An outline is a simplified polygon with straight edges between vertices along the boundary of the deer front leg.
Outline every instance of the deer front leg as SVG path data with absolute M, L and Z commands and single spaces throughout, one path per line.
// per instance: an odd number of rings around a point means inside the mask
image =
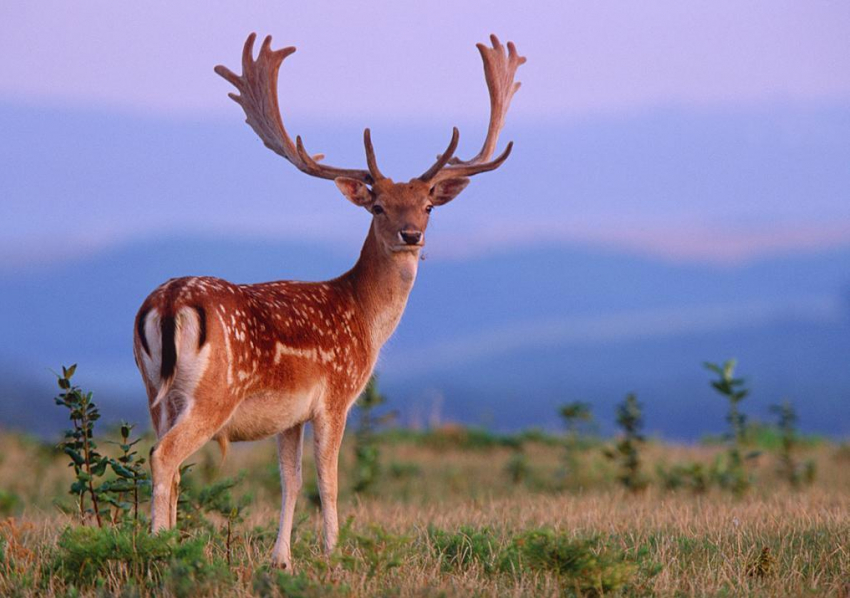
M 327 414 L 318 415 L 313 421 L 315 458 L 317 470 L 318 486 L 321 502 L 324 527 L 324 545 L 326 554 L 330 554 L 336 545 L 338 538 L 338 522 L 337 505 L 338 483 L 338 465 L 339 453 L 345 425 L 345 415 Z
M 299 492 L 302 486 L 302 466 L 303 424 L 299 424 L 277 435 L 280 474 L 282 489 L 282 502 L 279 532 L 272 556 L 273 564 L 288 571 L 292 572 L 291 555 L 291 536 L 295 507 Z

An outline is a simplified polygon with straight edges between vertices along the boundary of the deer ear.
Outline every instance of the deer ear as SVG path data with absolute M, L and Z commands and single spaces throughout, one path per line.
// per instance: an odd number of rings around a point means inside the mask
M 471 180 L 466 177 L 459 177 L 442 180 L 436 183 L 430 192 L 431 200 L 434 205 L 444 205 L 452 200 L 464 190 Z
M 345 197 L 354 204 L 361 207 L 366 207 L 374 201 L 374 195 L 367 185 L 361 181 L 346 177 L 338 177 L 334 179 L 336 185 Z

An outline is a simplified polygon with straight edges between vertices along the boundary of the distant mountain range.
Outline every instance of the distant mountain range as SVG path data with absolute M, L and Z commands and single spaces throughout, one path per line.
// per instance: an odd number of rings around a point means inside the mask
M 752 383 L 753 393 L 744 408 L 755 417 L 767 418 L 767 405 L 787 397 L 796 402 L 804 428 L 838 436 L 850 434 L 850 248 L 805 255 L 781 256 L 738 267 L 678 264 L 584 247 L 542 246 L 462 260 L 425 260 L 404 319 L 380 361 L 381 385 L 404 422 L 418 424 L 441 418 L 508 429 L 532 425 L 556 428 L 555 407 L 561 402 L 578 399 L 592 402 L 603 431 L 610 431 L 614 403 L 633 390 L 646 407 L 647 429 L 672 437 L 691 438 L 723 428 L 724 404 L 710 390 L 702 361 L 738 357 L 741 374 Z M 125 245 L 80 258 L 17 272 L 0 271 L 0 423 L 46 433 L 62 425 L 52 404 L 51 368 L 78 361 L 80 383 L 94 390 L 108 416 L 147 422 L 143 394 L 131 351 L 133 316 L 141 301 L 159 282 L 176 275 L 211 274 L 246 283 L 280 278 L 319 279 L 335 276 L 351 266 L 357 254 L 344 255 L 315 245 L 196 237 L 159 239 Z
M 777 103 L 706 108 L 664 106 L 627 114 L 612 114 L 555 122 L 533 122 L 509 119 L 503 137 L 516 142 L 515 151 L 499 172 L 477 178 L 458 201 L 438 211 L 429 231 L 433 255 L 472 255 L 477 249 L 512 244 L 580 242 L 601 246 L 635 248 L 658 255 L 716 258 L 759 255 L 784 249 L 837 246 L 850 239 L 850 104 Z M 41 258 L 49 259 L 152 235 L 183 235 L 184 231 L 305 240 L 327 245 L 358 242 L 367 215 L 346 205 L 333 185 L 298 173 L 261 143 L 239 115 L 238 106 L 220 120 L 198 120 L 145 116 L 93 108 L 49 108 L 0 101 L 0 191 L 3 231 L 0 237 L 0 271 Z M 421 173 L 445 145 L 452 125 L 461 126 L 459 156 L 473 155 L 484 135 L 484 121 L 456 122 L 447 114 L 445 120 L 370 122 L 382 170 L 400 181 Z M 364 164 L 361 123 L 328 119 L 310 122 L 294 119 L 287 125 L 304 136 L 310 150 L 327 152 L 330 163 L 351 166 Z

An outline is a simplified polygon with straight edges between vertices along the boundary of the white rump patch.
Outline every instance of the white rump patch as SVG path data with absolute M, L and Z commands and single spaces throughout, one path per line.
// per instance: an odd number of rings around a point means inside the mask
M 155 346 L 158 352 L 155 374 L 156 380 L 154 384 L 158 391 L 158 395 L 151 407 L 174 393 L 179 393 L 184 401 L 184 411 L 191 406 L 195 390 L 207 367 L 211 350 L 211 344 L 207 343 L 198 351 L 201 327 L 198 314 L 194 309 L 186 307 L 179 310 L 175 316 L 175 335 L 176 363 L 174 377 L 169 388 L 163 388 L 164 381 L 160 379 L 161 349 L 162 341 L 159 329 L 160 317 L 156 318 L 157 330 Z M 154 343 L 150 343 L 153 352 Z

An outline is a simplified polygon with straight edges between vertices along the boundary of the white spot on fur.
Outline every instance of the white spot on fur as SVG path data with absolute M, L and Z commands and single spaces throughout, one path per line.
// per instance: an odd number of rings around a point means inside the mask
M 227 383 L 229 387 L 233 384 L 232 365 L 233 359 L 230 341 L 230 332 L 221 314 L 219 314 L 218 318 L 224 330 L 224 337 L 227 360 Z

